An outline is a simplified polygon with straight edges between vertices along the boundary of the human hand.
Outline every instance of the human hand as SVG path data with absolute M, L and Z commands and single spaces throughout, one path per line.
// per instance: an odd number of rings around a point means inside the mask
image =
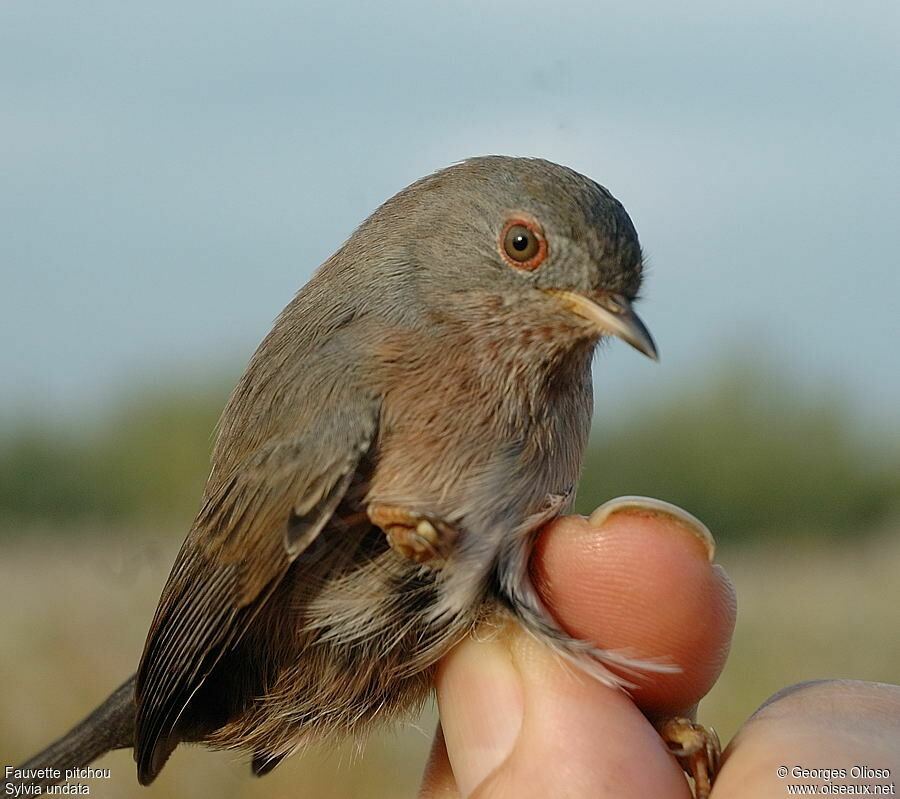
M 734 591 L 722 568 L 712 564 L 708 545 L 679 518 L 650 512 L 616 499 L 605 506 L 598 527 L 579 517 L 566 517 L 546 526 L 535 553 L 534 566 L 542 596 L 568 632 L 608 649 L 624 649 L 680 667 L 676 673 L 648 673 L 628 677 L 637 685 L 630 695 L 608 687 L 572 668 L 513 624 L 462 643 L 441 664 L 436 683 L 441 722 L 421 790 L 420 798 L 590 796 L 690 798 L 688 783 L 649 719 L 688 714 L 717 678 L 725 662 L 735 617 Z M 811 783 L 810 779 L 781 778 L 776 771 L 780 765 L 850 769 L 854 765 L 897 769 L 900 749 L 900 687 L 847 682 L 829 682 L 787 689 L 757 711 L 730 744 L 711 797 L 787 796 L 786 783 Z

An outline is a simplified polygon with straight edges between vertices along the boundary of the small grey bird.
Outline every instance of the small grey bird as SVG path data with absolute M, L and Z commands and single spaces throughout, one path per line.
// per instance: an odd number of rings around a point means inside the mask
M 133 745 L 140 782 L 150 784 L 180 741 L 249 751 L 256 774 L 264 774 L 303 743 L 347 736 L 418 709 L 430 690 L 435 663 L 489 613 L 505 612 L 561 653 L 609 684 L 621 684 L 622 669 L 647 666 L 568 637 L 544 607 L 529 577 L 528 561 L 537 530 L 569 507 L 578 481 L 592 413 L 591 358 L 601 338 L 616 335 L 655 359 L 653 340 L 632 309 L 641 282 L 642 258 L 636 231 L 623 207 L 604 187 L 570 169 L 542 160 L 493 156 L 472 159 L 427 176 L 386 201 L 317 272 L 288 305 L 254 355 L 223 413 L 202 504 L 163 591 L 136 677 L 111 697 L 82 732 L 57 744 L 83 760 L 113 746 Z

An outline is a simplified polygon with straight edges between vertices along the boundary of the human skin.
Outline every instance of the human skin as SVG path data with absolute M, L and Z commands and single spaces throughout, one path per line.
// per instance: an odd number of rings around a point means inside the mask
M 734 590 L 723 569 L 712 562 L 708 543 L 679 518 L 625 505 L 595 524 L 582 517 L 568 516 L 546 526 L 535 553 L 533 570 L 545 600 L 566 630 L 605 649 L 623 649 L 676 666 L 678 670 L 630 675 L 635 686 L 629 695 L 580 673 L 513 624 L 495 624 L 458 646 L 440 665 L 436 685 L 441 721 L 421 788 L 420 799 L 438 799 L 548 796 L 687 799 L 692 795 L 679 766 L 666 749 L 650 719 L 689 714 L 723 669 L 737 612 Z M 775 771 L 782 764 L 842 768 L 864 765 L 900 773 L 900 686 L 846 681 L 824 681 L 785 689 L 754 713 L 728 746 L 711 799 L 786 795 L 785 783 L 814 780 L 780 778 Z M 889 780 L 844 780 L 856 784 Z

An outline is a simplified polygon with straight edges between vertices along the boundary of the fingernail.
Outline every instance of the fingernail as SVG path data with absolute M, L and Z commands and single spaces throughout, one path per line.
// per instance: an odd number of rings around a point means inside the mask
M 513 665 L 508 648 L 499 638 L 486 641 L 467 640 L 457 647 L 442 665 L 437 682 L 437 696 L 448 755 L 460 794 L 465 797 L 472 793 L 484 780 L 504 762 L 511 753 L 521 730 L 524 708 L 524 700 L 520 676 Z
M 602 526 L 608 518 L 617 513 L 630 513 L 638 515 L 660 516 L 670 518 L 689 531 L 702 543 L 711 563 L 714 559 L 716 548 L 715 540 L 708 528 L 694 516 L 676 505 L 654 498 L 638 496 L 623 496 L 611 500 L 598 507 L 588 518 L 589 524 L 596 527 Z

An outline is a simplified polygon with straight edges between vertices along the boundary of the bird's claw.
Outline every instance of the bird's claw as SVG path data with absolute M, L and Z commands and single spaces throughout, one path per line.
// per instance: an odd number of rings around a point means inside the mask
M 372 523 L 384 530 L 389 545 L 401 555 L 417 563 L 438 562 L 447 558 L 457 537 L 457 531 L 450 525 L 434 515 L 399 507 L 372 503 L 367 510 Z
M 656 726 L 669 750 L 676 758 L 684 770 L 693 779 L 695 799 L 708 799 L 713 781 L 717 773 L 721 751 L 721 744 L 714 729 L 705 727 L 684 717 L 673 717 L 665 720 Z

